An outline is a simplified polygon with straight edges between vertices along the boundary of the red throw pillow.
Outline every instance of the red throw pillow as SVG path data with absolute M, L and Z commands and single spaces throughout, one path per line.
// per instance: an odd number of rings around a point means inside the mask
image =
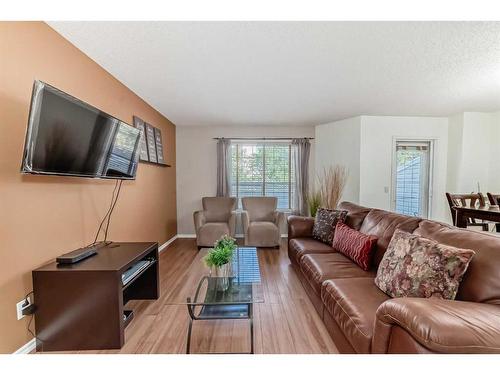
M 336 250 L 345 255 L 361 267 L 363 270 L 368 271 L 371 264 L 371 254 L 377 241 L 377 237 L 364 234 L 351 228 L 346 224 L 339 222 L 336 226 L 332 247 Z

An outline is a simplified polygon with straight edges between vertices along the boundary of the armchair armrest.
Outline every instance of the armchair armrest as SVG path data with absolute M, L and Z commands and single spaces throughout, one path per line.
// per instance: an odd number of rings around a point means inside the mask
M 284 212 L 279 211 L 275 211 L 274 214 L 274 224 L 280 228 L 281 226 L 281 224 L 285 216 Z
M 391 331 L 393 326 L 398 326 L 405 330 L 418 343 L 433 352 L 446 353 L 500 353 L 500 306 L 490 304 L 429 298 L 395 298 L 385 302 L 377 309 L 372 345 L 372 353 L 386 353 L 391 339 Z
M 315 219 L 311 217 L 305 217 L 292 215 L 287 218 L 288 224 L 288 240 L 295 238 L 302 237 L 312 237 L 312 233 Z
M 198 233 L 199 228 L 205 224 L 206 223 L 206 219 L 203 211 L 199 210 L 201 211 L 195 211 L 193 214 L 194 224 L 196 233 Z
M 236 221 L 237 214 L 236 211 L 232 211 L 230 215 L 228 223 L 230 234 L 230 236 L 234 238 L 235 237 Z
M 245 237 L 247 236 L 248 229 L 250 222 L 249 215 L 247 211 L 243 210 L 241 212 L 241 217 L 242 225 Z

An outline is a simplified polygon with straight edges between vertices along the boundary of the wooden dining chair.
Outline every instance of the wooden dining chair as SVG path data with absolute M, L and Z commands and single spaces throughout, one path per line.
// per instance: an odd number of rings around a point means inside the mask
M 487 195 L 491 206 L 492 205 L 500 205 L 500 194 L 493 194 L 488 192 Z
M 466 207 L 475 208 L 478 204 L 480 208 L 485 206 L 485 199 L 482 193 L 460 194 L 453 194 L 447 192 L 446 195 L 450 208 L 454 227 L 457 225 L 456 220 L 456 212 L 452 207 Z M 472 218 L 468 218 L 467 226 L 481 226 L 483 231 L 489 231 L 488 223 L 480 222 L 476 222 L 476 220 Z
M 487 194 L 490 205 L 493 205 L 500 206 L 500 194 L 493 194 L 489 192 Z M 496 229 L 497 230 L 495 231 L 500 233 L 500 223 L 496 223 L 495 225 Z

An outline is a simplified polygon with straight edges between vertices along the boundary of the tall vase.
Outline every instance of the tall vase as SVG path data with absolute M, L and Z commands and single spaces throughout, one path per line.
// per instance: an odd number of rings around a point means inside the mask
M 218 267 L 213 267 L 211 272 L 211 276 L 217 278 L 216 283 L 217 281 L 217 290 L 224 291 L 226 291 L 229 287 L 229 281 L 232 273 L 232 269 L 231 264 L 230 262 Z

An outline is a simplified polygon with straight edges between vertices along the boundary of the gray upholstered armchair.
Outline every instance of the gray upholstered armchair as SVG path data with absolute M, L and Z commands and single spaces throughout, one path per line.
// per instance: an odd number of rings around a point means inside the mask
M 280 247 L 280 226 L 283 219 L 283 213 L 277 211 L 277 197 L 243 197 L 242 202 L 243 210 L 241 215 L 245 239 L 245 245 L 259 247 Z
M 234 211 L 236 207 L 237 202 L 236 198 L 224 197 L 203 197 L 202 202 L 203 210 L 194 212 L 193 216 L 196 233 L 198 249 L 205 247 L 213 247 L 214 243 L 223 235 L 227 235 L 234 237 L 235 233 L 236 215 Z

